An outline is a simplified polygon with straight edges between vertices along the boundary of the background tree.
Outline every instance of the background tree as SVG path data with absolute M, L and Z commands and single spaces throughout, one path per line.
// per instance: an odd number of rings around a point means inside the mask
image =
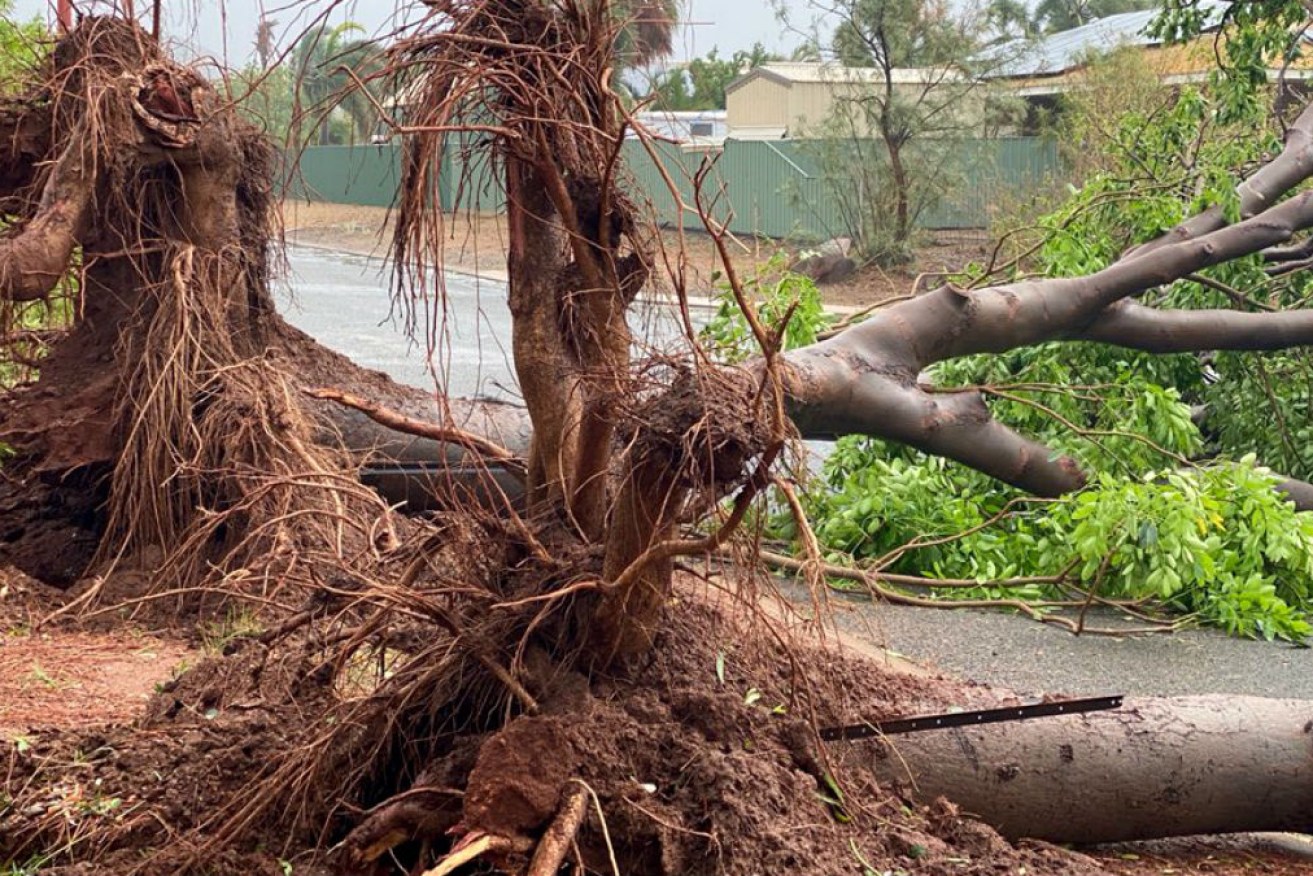
M 990 0 L 985 6 L 985 17 L 999 39 L 1027 39 L 1072 29 L 1112 15 L 1155 8 L 1161 4 L 1156 0 L 1040 0 L 1033 8 L 1020 0 Z
M 1039 29 L 1028 5 L 1020 0 L 992 0 L 987 6 L 985 18 L 990 28 L 994 31 L 996 40 L 1027 39 L 1034 37 Z
M 730 58 L 722 59 L 714 47 L 707 55 L 663 71 L 655 77 L 648 95 L 654 108 L 669 111 L 726 109 L 726 87 L 740 76 L 757 67 L 780 58 L 767 51 L 759 42 L 749 50 L 737 50 Z
M 607 12 L 616 24 L 613 36 L 613 54 L 623 68 L 640 67 L 670 53 L 675 25 L 679 15 L 679 0 L 618 0 L 613 4 L 607 4 Z
M 1056 33 L 1084 25 L 1098 19 L 1117 14 L 1154 8 L 1161 4 L 1156 0 L 1039 0 L 1033 11 L 1033 29 L 1042 33 Z
M 364 27 L 357 23 L 348 21 L 334 26 L 318 25 L 305 32 L 294 45 L 289 62 L 297 90 L 297 117 L 314 119 L 317 130 L 317 145 L 329 145 L 333 140 L 333 119 L 335 111 L 340 108 L 348 121 L 346 141 L 369 140 L 378 121 L 378 112 L 364 89 L 379 87 L 371 73 L 377 63 L 371 41 L 354 35 L 364 33 Z M 362 89 L 357 83 L 371 83 Z
M 237 110 L 252 124 L 265 132 L 275 142 L 285 146 L 294 144 L 293 121 L 295 117 L 298 89 L 291 63 L 281 57 L 276 43 L 276 21 L 262 15 L 258 25 L 253 46 L 257 61 L 231 73 L 230 86 L 237 103 Z
M 248 121 L 265 132 L 276 143 L 287 145 L 295 143 L 294 127 L 297 86 L 293 71 L 287 63 L 267 67 L 251 64 L 231 73 L 231 89 L 239 101 L 238 110 Z
M 253 42 L 253 46 L 259 66 L 264 69 L 270 67 L 274 59 L 277 46 L 276 29 L 277 21 L 266 15 L 262 15 L 257 25 L 257 29 Z
M 24 22 L 15 22 L 12 16 L 13 0 L 0 0 L 0 92 L 15 92 L 23 87 L 22 77 L 31 75 L 44 55 L 49 40 L 42 22 L 37 17 Z
M 958 14 L 937 0 L 846 0 L 824 8 L 838 21 L 831 44 L 840 64 L 873 72 L 869 78 L 845 82 L 837 71 L 834 106 L 829 116 L 808 133 L 830 193 L 844 217 L 845 230 L 864 258 L 885 265 L 908 261 L 918 217 L 948 192 L 959 170 L 949 158 L 953 141 L 984 132 L 986 111 L 983 89 L 972 68 L 981 29 L 975 16 Z

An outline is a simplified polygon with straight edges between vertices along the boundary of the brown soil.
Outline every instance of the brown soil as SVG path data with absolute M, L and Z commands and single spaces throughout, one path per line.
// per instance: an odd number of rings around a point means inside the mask
M 1271 837 L 1262 835 L 1241 835 L 1234 837 L 1191 837 L 1125 845 L 1097 851 L 1093 856 L 1115 876 L 1306 876 L 1313 873 L 1313 844 L 1302 854 L 1276 844 Z
M 602 873 L 613 850 L 626 874 L 846 873 L 1191 876 L 1313 873 L 1309 860 L 1257 837 L 1201 838 L 1111 847 L 1085 855 L 1041 844 L 1011 845 L 946 802 L 914 808 L 870 782 L 863 764 L 881 748 L 871 741 L 814 748 L 810 728 L 875 716 L 1008 703 L 1005 693 L 927 673 L 897 671 L 863 643 L 814 638 L 815 629 L 787 608 L 750 614 L 734 599 L 685 580 L 651 660 L 631 677 L 586 681 L 577 676 L 555 677 L 543 717 L 514 719 L 498 735 L 463 735 L 423 771 L 433 785 L 465 787 L 466 803 L 450 811 L 444 826 L 536 832 L 551 815 L 560 781 L 574 775 L 597 795 L 579 838 L 582 855 Z M 302 754 L 308 743 L 369 688 L 333 683 L 314 635 L 269 648 L 253 640 L 234 640 L 222 656 L 204 659 L 175 679 L 170 676 L 179 659 L 198 659 L 175 641 L 68 630 L 47 637 L 27 636 L 21 653 L 0 645 L 0 704 L 16 689 L 40 730 L 9 750 L 0 803 L 0 862 L 22 863 L 54 852 L 52 874 L 130 873 L 282 874 L 287 860 L 298 874 L 342 873 L 341 862 L 322 856 L 388 788 L 334 810 L 327 799 L 278 797 L 282 789 L 260 785 L 273 767 Z M 63 594 L 11 575 L 5 623 L 51 610 Z M 60 686 L 23 690 L 28 664 L 11 669 L 10 652 L 47 659 Z M 272 801 L 236 842 L 215 842 L 235 811 L 260 796 Z M 120 699 L 96 698 L 100 679 L 111 679 Z M 844 803 L 833 801 L 825 776 L 837 778 Z M 402 845 L 401 858 L 413 858 L 414 847 Z
M 821 286 L 821 294 L 828 305 L 859 308 L 910 292 L 918 277 L 962 269 L 968 263 L 988 256 L 986 232 L 980 231 L 929 232 L 912 265 L 888 270 L 868 265 L 847 281 Z M 386 256 L 391 217 L 387 208 L 300 201 L 285 201 L 282 214 L 288 241 L 363 255 Z M 449 218 L 446 264 L 450 269 L 504 278 L 507 234 L 503 215 L 480 214 Z M 705 297 L 713 287 L 712 276 L 722 266 L 711 237 L 703 232 L 689 231 L 682 235 L 687 254 L 687 286 L 691 294 Z M 781 248 L 795 253 L 797 249 L 775 241 L 736 238 L 728 244 L 737 270 L 746 276 L 767 263 Z M 661 232 L 661 245 L 673 261 L 681 242 L 679 233 L 668 229 Z
M 491 744 L 479 736 L 461 737 L 424 771 L 433 776 L 465 776 L 479 744 L 484 753 L 468 780 L 464 827 L 523 831 L 540 827 L 556 800 L 546 780 L 573 774 L 595 791 L 607 824 L 591 814 L 579 839 L 584 857 L 604 871 L 609 840 L 626 873 L 861 873 L 863 867 L 912 873 L 1097 873 L 1103 870 L 1083 856 L 1045 847 L 1016 848 L 944 804 L 914 810 L 869 781 L 863 763 L 874 751 L 870 743 L 813 749 L 809 727 L 898 711 L 993 704 L 1007 699 L 989 689 L 940 678 L 895 674 L 838 645 L 782 646 L 780 624 L 721 610 L 687 585 L 650 663 L 631 677 L 570 686 L 542 718 L 512 720 Z M 97 715 L 45 733 L 12 754 L 4 793 L 14 801 L 0 810 L 0 861 L 59 849 L 61 862 L 96 862 L 96 873 L 125 873 L 145 859 L 147 872 L 185 872 L 228 815 L 257 795 L 277 795 L 281 789 L 256 789 L 252 783 L 318 733 L 324 718 L 342 708 L 314 647 L 304 640 L 271 650 L 251 640 L 165 684 L 133 726 L 103 727 Z M 299 874 L 313 855 L 302 850 L 334 844 L 349 824 L 329 818 L 328 800 L 302 798 L 277 802 L 239 842 L 203 850 L 207 873 L 279 873 L 276 857 L 294 860 Z M 824 775 L 834 775 L 843 793 L 843 805 L 824 802 Z M 536 766 L 539 789 L 516 766 Z M 285 813 L 304 815 L 297 831 Z

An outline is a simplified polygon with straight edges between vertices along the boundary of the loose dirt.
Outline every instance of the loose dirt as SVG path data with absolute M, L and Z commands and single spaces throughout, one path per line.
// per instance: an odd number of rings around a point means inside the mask
M 910 293 L 918 277 L 958 270 L 989 255 L 985 231 L 928 231 L 911 265 L 889 270 L 870 265 L 848 280 L 819 287 L 826 304 L 858 308 Z M 369 256 L 385 257 L 392 222 L 387 208 L 289 200 L 282 204 L 282 218 L 288 241 Z M 445 264 L 451 269 L 497 278 L 505 277 L 507 234 L 504 216 L 478 214 L 448 218 Z M 721 263 L 712 239 L 705 232 L 689 231 L 683 234 L 686 255 L 687 286 L 691 295 L 707 297 L 714 288 L 713 274 L 721 271 Z M 746 278 L 769 261 L 779 251 L 796 254 L 801 248 L 784 242 L 738 237 L 728 244 L 737 271 Z M 680 233 L 667 228 L 661 232 L 659 260 L 668 255 L 672 265 L 680 248 Z
M 714 867 L 724 874 L 861 872 L 865 861 L 878 872 L 1074 874 L 1102 872 L 1086 857 L 1049 848 L 1015 848 L 947 804 L 911 809 L 863 776 L 870 745 L 832 746 L 828 753 L 812 749 L 809 726 L 898 710 L 995 703 L 1006 698 L 984 687 L 887 671 L 832 642 L 824 647 L 790 644 L 797 630 L 710 603 L 686 583 L 650 662 L 631 676 L 573 684 L 559 677 L 541 718 L 511 720 L 497 742 L 459 733 L 423 771 L 448 781 L 468 774 L 466 817 L 484 820 L 480 827 L 523 830 L 539 827 L 555 799 L 515 769 L 526 757 L 481 758 L 469 773 L 475 750 L 529 753 L 540 778 L 549 762 L 582 780 L 595 793 L 606 823 L 592 815 L 579 839 L 585 859 L 603 864 L 614 851 L 625 873 L 683 875 Z M 250 639 L 164 684 L 132 726 L 104 727 L 95 715 L 11 750 L 5 792 L 13 802 L 0 810 L 0 861 L 59 851 L 61 863 L 96 861 L 99 873 L 120 873 L 145 860 L 147 872 L 187 872 L 204 859 L 207 873 L 279 872 L 278 857 L 309 865 L 304 849 L 332 845 L 351 822 L 341 817 L 378 803 L 373 796 L 345 802 L 346 810 L 313 795 L 283 798 L 284 788 L 259 784 L 272 768 L 294 759 L 350 702 L 338 700 L 320 649 L 307 639 L 270 649 Z M 242 811 L 251 819 L 240 841 L 212 844 Z M 257 812 L 244 808 L 253 799 L 272 804 Z
M 1115 876 L 1305 876 L 1313 872 L 1313 845 L 1307 845 L 1302 853 L 1276 843 L 1272 837 L 1260 834 L 1229 837 L 1190 837 L 1124 845 L 1096 851 L 1093 856 Z

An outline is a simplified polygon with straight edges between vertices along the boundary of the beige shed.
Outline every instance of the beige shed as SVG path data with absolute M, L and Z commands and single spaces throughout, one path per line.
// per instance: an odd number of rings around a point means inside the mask
M 726 89 L 728 136 L 738 139 L 775 139 L 806 136 L 825 120 L 837 100 L 860 97 L 883 83 L 882 71 L 875 68 L 857 68 L 828 63 L 791 62 L 767 64 L 753 69 L 730 84 Z M 955 71 L 923 68 L 897 68 L 892 71 L 894 88 L 905 89 L 910 100 L 928 89 L 962 82 L 962 76 Z

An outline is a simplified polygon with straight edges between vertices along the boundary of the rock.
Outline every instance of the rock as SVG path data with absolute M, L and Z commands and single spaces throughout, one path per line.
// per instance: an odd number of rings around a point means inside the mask
M 840 282 L 853 276 L 857 269 L 856 262 L 849 257 L 835 253 L 823 253 L 814 251 L 805 254 L 790 267 L 792 271 L 810 278 L 819 284 Z
M 829 240 L 822 244 L 813 251 L 820 255 L 837 255 L 843 257 L 848 257 L 850 253 L 852 244 L 851 238 L 845 237 L 837 237 Z

